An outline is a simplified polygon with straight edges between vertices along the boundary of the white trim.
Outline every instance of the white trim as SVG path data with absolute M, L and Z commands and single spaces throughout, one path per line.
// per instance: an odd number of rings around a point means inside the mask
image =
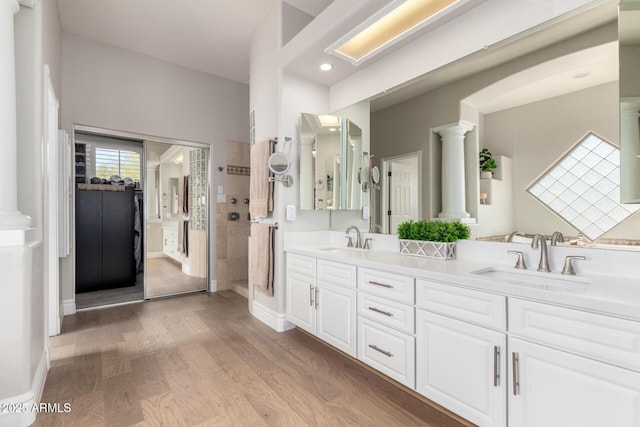
M 286 320 L 286 313 L 277 313 L 254 300 L 252 307 L 252 315 L 265 324 L 278 332 L 284 332 L 295 328 L 295 325 Z
M 115 307 L 120 306 L 133 304 L 142 303 L 144 302 L 144 298 L 139 300 L 127 301 L 124 302 L 105 305 L 98 306 L 94 307 L 90 307 L 79 309 L 77 309 L 77 312 L 91 311 L 98 310 Z
M 24 6 L 32 9 L 35 7 L 36 1 L 34 0 L 20 0 L 18 1 L 21 6 Z
M 73 299 L 63 300 L 63 316 L 72 315 L 76 313 L 76 305 L 75 298 Z
M 210 283 L 209 292 L 213 293 L 217 292 L 217 280 L 211 280 Z
M 146 254 L 146 258 L 161 258 L 168 257 L 162 252 L 149 252 Z
M 14 407 L 31 408 L 40 403 L 47 375 L 49 363 L 49 354 L 47 349 L 42 354 L 33 379 L 30 390 L 23 394 L 16 396 L 0 400 L 0 408 Z M 4 427 L 21 427 L 30 425 L 36 420 L 37 412 L 26 411 L 24 412 L 0 412 L 0 425 Z

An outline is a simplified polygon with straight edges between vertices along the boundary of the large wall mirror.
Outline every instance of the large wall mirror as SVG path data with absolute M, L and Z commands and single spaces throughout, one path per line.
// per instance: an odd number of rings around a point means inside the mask
M 620 124 L 621 173 L 621 199 L 627 203 L 640 203 L 640 2 L 633 0 L 622 0 L 619 5 L 618 28 L 619 32 Z
M 362 172 L 364 155 L 362 141 L 362 129 L 350 120 L 333 115 L 321 115 L 306 113 L 301 113 L 300 123 L 300 209 L 307 210 L 358 210 L 363 208 L 363 189 L 361 176 Z
M 439 211 L 441 195 L 438 183 L 442 173 L 439 147 L 427 138 L 431 129 L 462 119 L 477 124 L 479 148 L 487 147 L 498 159 L 500 171 L 486 189 L 478 176 L 466 191 L 489 193 L 486 205 L 478 198 L 478 224 L 472 226 L 473 237 L 503 239 L 516 230 L 526 234 L 562 232 L 570 241 L 584 234 L 586 242 L 596 241 L 597 246 L 626 249 L 640 242 L 640 214 L 633 200 L 640 202 L 640 194 L 624 199 L 625 176 L 632 182 L 631 189 L 640 191 L 640 139 L 638 109 L 632 110 L 633 139 L 626 139 L 624 129 L 620 129 L 619 98 L 638 97 L 640 83 L 625 83 L 623 64 L 619 93 L 617 24 L 614 5 L 597 25 L 573 16 L 574 33 L 563 40 L 553 33 L 561 30 L 562 23 L 519 38 L 493 52 L 480 53 L 429 73 L 425 78 L 371 101 L 371 151 L 376 153 L 374 165 L 381 166 L 381 161 L 421 150 L 423 177 L 419 184 L 423 219 L 434 218 Z M 613 162 L 596 165 L 574 164 L 571 152 L 581 144 L 594 148 Z M 637 39 L 636 45 L 621 41 L 620 64 L 633 62 L 632 70 L 640 70 Z M 551 172 L 568 174 L 549 192 L 551 183 L 545 180 L 545 191 L 539 192 L 543 202 L 534 193 L 533 186 Z M 505 50 L 502 62 L 481 64 L 485 56 L 499 57 L 499 49 Z M 527 44 L 542 39 L 547 32 L 551 34 L 535 51 Z M 631 25 L 634 30 L 640 29 L 637 13 L 634 9 L 635 22 Z M 477 153 L 464 161 L 478 164 Z M 634 59 L 628 60 L 625 51 L 635 50 Z M 599 179 L 589 168 L 601 168 Z M 615 162 L 619 146 L 622 151 L 617 167 Z M 621 17 L 622 38 L 627 24 Z M 566 168 L 553 170 L 564 160 Z M 626 153 L 632 149 L 629 162 L 625 163 Z M 380 201 L 372 208 L 381 213 Z M 639 79 L 640 72 L 629 73 Z M 571 199 L 560 197 L 565 191 Z M 634 87 L 630 93 L 623 87 Z

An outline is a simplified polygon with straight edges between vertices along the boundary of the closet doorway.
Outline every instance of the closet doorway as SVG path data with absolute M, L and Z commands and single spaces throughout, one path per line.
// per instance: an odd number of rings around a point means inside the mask
M 203 146 L 170 143 L 146 140 L 145 145 L 145 165 L 146 169 L 145 204 L 146 241 L 145 246 L 145 299 L 206 290 L 208 281 L 209 236 L 209 149 Z

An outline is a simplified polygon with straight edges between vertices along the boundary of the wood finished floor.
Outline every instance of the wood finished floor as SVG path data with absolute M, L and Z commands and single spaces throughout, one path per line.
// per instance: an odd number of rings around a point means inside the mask
M 377 376 L 347 357 L 297 330 L 277 333 L 250 315 L 247 310 L 247 300 L 230 291 L 215 294 L 202 293 L 80 313 L 65 318 L 61 335 L 51 339 L 51 365 L 41 402 L 56 403 L 71 403 L 71 413 L 39 414 L 34 425 L 39 426 L 331 426 L 413 426 L 454 427 L 465 426 Z

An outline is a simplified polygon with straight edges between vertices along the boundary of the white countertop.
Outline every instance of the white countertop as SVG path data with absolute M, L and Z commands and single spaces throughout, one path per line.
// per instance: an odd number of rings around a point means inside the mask
M 489 267 L 512 268 L 501 260 L 497 263 L 489 263 L 485 260 L 457 259 L 444 261 L 401 254 L 397 252 L 381 250 L 367 250 L 336 247 L 331 245 L 305 246 L 287 245 L 286 252 L 310 256 L 369 268 L 378 269 L 423 279 L 434 280 L 468 288 L 566 306 L 619 317 L 640 321 L 640 278 L 608 277 L 597 275 L 579 275 L 580 279 L 591 282 L 585 285 L 579 284 L 551 288 L 538 285 L 524 285 L 504 279 L 493 279 L 472 273 Z M 552 278 L 562 279 L 566 277 L 556 273 L 543 273 Z M 528 267 L 535 272 L 535 267 Z

